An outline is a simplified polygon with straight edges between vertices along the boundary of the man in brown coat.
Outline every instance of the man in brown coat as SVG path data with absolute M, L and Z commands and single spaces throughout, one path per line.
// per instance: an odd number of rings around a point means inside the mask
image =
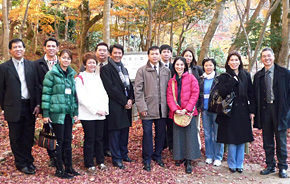
M 135 103 L 137 107 L 139 113 L 142 120 L 143 131 L 142 150 L 142 154 L 144 166 L 143 170 L 150 171 L 151 169 L 151 158 L 158 163 L 159 166 L 164 167 L 164 164 L 161 159 L 161 153 L 163 149 L 165 141 L 166 131 L 166 120 L 168 112 L 166 97 L 166 91 L 168 82 L 171 77 L 170 70 L 163 65 L 160 61 L 160 56 L 159 47 L 155 46 L 151 46 L 148 51 L 148 56 L 149 60 L 146 65 L 138 69 L 135 80 Z M 153 153 L 153 146 L 152 125 L 154 121 L 155 127 L 155 150 Z

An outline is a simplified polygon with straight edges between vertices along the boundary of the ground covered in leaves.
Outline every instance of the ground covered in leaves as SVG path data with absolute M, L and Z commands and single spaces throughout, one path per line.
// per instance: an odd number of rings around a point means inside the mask
M 228 171 L 226 160 L 228 155 L 224 153 L 224 157 L 221 167 L 216 167 L 205 164 L 205 153 L 203 133 L 201 130 L 202 148 L 202 157 L 193 162 L 194 167 L 192 174 L 185 174 L 183 165 L 179 166 L 175 166 L 172 156 L 168 149 L 164 150 L 162 155 L 165 164 L 165 168 L 159 167 L 156 163 L 152 162 L 152 172 L 147 172 L 142 169 L 142 126 L 140 121 L 136 121 L 130 129 L 129 152 L 129 157 L 133 159 L 134 163 L 124 163 L 126 169 L 122 170 L 112 167 L 111 158 L 106 157 L 105 163 L 108 167 L 108 170 L 102 171 L 98 169 L 97 173 L 91 174 L 87 173 L 83 163 L 83 151 L 82 147 L 84 137 L 82 127 L 80 123 L 74 125 L 73 132 L 73 160 L 74 168 L 82 174 L 82 175 L 69 180 L 60 179 L 54 176 L 55 169 L 47 166 L 49 158 L 45 150 L 35 145 L 33 148 L 32 153 L 35 159 L 34 163 L 37 167 L 37 171 L 35 175 L 26 175 L 20 172 L 15 169 L 13 156 L 11 152 L 9 144 L 8 129 L 7 123 L 3 121 L 3 117 L 1 115 L 0 120 L 0 183 L 127 183 L 205 183 L 281 183 L 283 184 L 290 183 L 290 178 L 286 179 L 280 179 L 277 172 L 266 176 L 262 176 L 258 173 L 265 167 L 264 158 L 264 151 L 262 147 L 262 142 L 261 131 L 254 129 L 254 133 L 255 141 L 249 145 L 250 154 L 245 155 L 244 170 L 243 174 L 235 173 L 233 174 Z M 40 130 L 42 126 L 41 119 L 36 122 L 36 133 Z M 289 137 L 288 139 L 288 150 L 290 150 Z M 288 156 L 288 165 L 290 162 L 290 156 Z

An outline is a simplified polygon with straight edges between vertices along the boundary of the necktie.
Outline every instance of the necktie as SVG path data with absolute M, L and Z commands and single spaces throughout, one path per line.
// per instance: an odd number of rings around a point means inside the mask
M 99 67 L 100 72 L 102 67 L 103 67 L 103 63 L 101 63 L 100 62 Z
M 25 76 L 24 65 L 23 61 L 19 61 L 21 62 L 18 62 L 17 66 L 17 70 L 21 84 L 21 91 L 22 99 L 27 99 L 29 98 L 29 94 L 28 93 L 26 81 Z
M 168 64 L 165 64 L 165 67 L 168 67 Z
M 266 101 L 269 102 L 271 101 L 271 80 L 270 71 L 268 71 L 270 70 L 266 71 L 265 76 L 265 80 L 266 94 Z

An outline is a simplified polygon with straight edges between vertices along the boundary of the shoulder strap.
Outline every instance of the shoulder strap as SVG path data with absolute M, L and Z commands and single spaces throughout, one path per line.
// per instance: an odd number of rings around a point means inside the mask
M 174 101 L 176 105 L 178 105 L 175 92 L 175 83 L 173 79 L 172 81 L 172 88 Z
M 81 79 L 83 85 L 84 85 L 84 81 L 82 76 L 80 75 L 76 76 Z

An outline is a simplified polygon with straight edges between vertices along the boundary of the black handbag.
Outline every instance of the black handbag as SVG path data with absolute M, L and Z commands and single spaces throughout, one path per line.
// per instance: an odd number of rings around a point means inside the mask
M 42 129 L 39 134 L 38 146 L 45 148 L 49 150 L 55 150 L 56 148 L 57 143 L 57 139 L 52 127 L 51 123 L 48 123 L 47 126 L 44 124 Z
M 211 94 L 210 102 L 209 104 L 208 111 L 211 112 L 217 113 L 219 114 L 223 114 L 227 116 L 231 116 L 231 112 L 233 105 L 234 98 L 236 97 L 235 93 L 233 91 L 224 98 L 222 98 L 219 94 L 217 86 L 219 85 L 219 81 L 213 88 Z M 231 74 L 225 73 L 223 73 L 229 75 Z

